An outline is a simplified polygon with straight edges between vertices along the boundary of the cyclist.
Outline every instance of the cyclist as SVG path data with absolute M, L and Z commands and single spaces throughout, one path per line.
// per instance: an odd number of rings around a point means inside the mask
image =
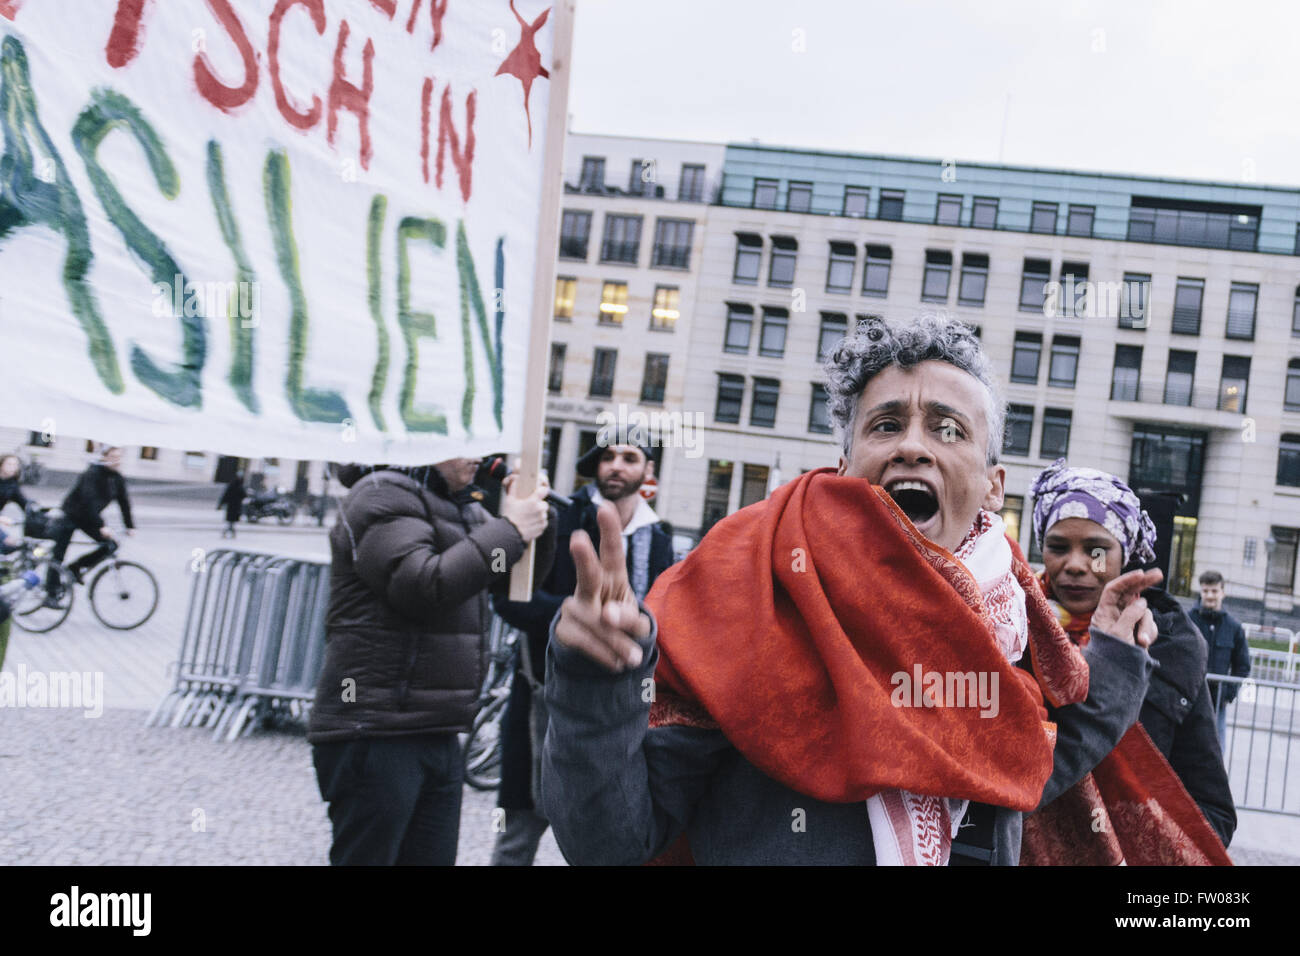
M 26 510 L 30 502 L 21 489 L 22 468 L 21 459 L 15 454 L 7 454 L 0 458 L 0 512 L 11 502 Z
M 81 583 L 84 572 L 115 551 L 117 544 L 111 531 L 103 522 L 101 514 L 112 500 L 118 503 L 129 537 L 135 534 L 125 480 L 120 473 L 122 456 L 120 447 L 103 445 L 100 452 L 100 458 L 83 472 L 62 503 L 63 516 L 54 527 L 53 562 L 46 581 L 47 605 L 57 607 L 62 596 L 60 579 L 53 565 L 61 564 L 74 533 L 78 528 L 102 546 L 81 556 L 67 566 L 77 583 Z

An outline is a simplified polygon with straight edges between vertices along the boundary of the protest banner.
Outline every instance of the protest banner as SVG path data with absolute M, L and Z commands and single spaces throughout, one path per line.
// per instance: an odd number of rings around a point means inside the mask
M 556 31 L 550 0 L 133 0 L 77 5 L 0 1 L 0 424 L 137 445 L 209 450 L 231 455 L 416 464 L 522 446 L 529 348 L 546 348 L 530 340 L 540 230 L 550 96 L 568 74 L 550 70 Z

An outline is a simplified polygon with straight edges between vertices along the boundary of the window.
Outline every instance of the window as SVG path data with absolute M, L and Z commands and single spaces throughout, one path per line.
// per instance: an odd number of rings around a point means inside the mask
M 715 407 L 715 422 L 739 424 L 744 392 L 744 377 L 740 375 L 719 373 L 718 389 Z
M 729 304 L 724 345 L 724 350 L 728 352 L 747 353 L 749 349 L 753 320 L 754 307 L 744 304 Z
M 641 398 L 642 402 L 646 403 L 663 404 L 669 363 L 669 354 L 647 353 L 646 357 Z
M 759 354 L 768 357 L 782 357 L 784 352 L 789 319 L 788 309 L 782 308 L 764 307 L 759 346 Z
M 733 282 L 744 284 L 757 284 L 759 277 L 763 241 L 760 235 L 749 233 L 737 233 L 737 243 L 735 265 L 733 275 Z
M 1255 563 L 1257 544 L 1257 539 L 1252 537 L 1248 537 L 1244 539 L 1243 554 L 1243 565 L 1247 567 L 1254 567 Z
M 775 236 L 772 239 L 772 250 L 769 266 L 768 286 L 788 287 L 793 285 L 797 252 L 797 242 L 793 237 Z
M 655 164 L 653 160 L 646 160 L 634 159 L 631 164 L 628 192 L 632 195 L 637 196 L 649 195 L 653 193 L 653 187 L 655 183 Z
M 651 263 L 653 267 L 664 267 L 685 269 L 689 267 L 694 221 L 662 218 L 657 220 L 655 239 Z
M 1300 337 L 1300 286 L 1297 286 L 1295 298 L 1293 305 L 1293 311 L 1291 333 L 1292 337 Z
M 878 219 L 884 220 L 901 221 L 903 216 L 904 191 L 888 190 L 882 190 L 879 203 L 878 214 Z
M 142 446 L 140 449 L 140 460 L 156 461 L 158 454 L 158 448 L 154 446 Z
M 862 291 L 863 296 L 887 297 L 892 257 L 892 251 L 889 246 L 875 245 L 867 245 L 866 250 L 866 258 Z
M 863 218 L 867 217 L 870 191 L 867 187 L 845 186 L 845 192 L 843 210 L 843 215 L 848 217 Z
M 1063 409 L 1046 408 L 1044 412 L 1042 432 L 1040 439 L 1040 458 L 1054 459 L 1068 456 L 1069 438 L 1072 419 L 1072 411 Z
M 822 434 L 832 434 L 832 429 L 827 404 L 828 394 L 824 385 L 813 383 L 812 388 L 812 394 L 809 413 L 808 432 Z
M 922 301 L 946 303 L 952 267 L 952 252 L 937 250 L 927 250 L 921 297 Z
M 1148 294 L 1151 276 L 1143 274 L 1124 273 L 1122 297 L 1119 306 L 1118 324 L 1119 328 L 1144 329 L 1147 324 L 1147 311 Z
M 1010 379 L 1014 382 L 1037 384 L 1042 341 L 1041 333 L 1017 332 L 1015 338 L 1012 368 Z
M 830 255 L 826 285 L 826 290 L 830 292 L 849 293 L 852 288 L 856 257 L 856 246 L 851 243 L 831 241 L 830 246 Z
M 1115 354 L 1111 394 L 1111 400 L 1130 401 L 1137 401 L 1142 354 L 1141 346 L 1117 345 Z
M 1279 592 L 1288 594 L 1293 593 L 1297 560 L 1297 553 L 1300 548 L 1300 530 L 1274 526 L 1271 529 L 1271 536 L 1275 543 L 1268 561 L 1265 588 L 1266 592 Z
M 560 250 L 559 254 L 561 258 L 586 260 L 592 215 L 588 212 L 565 210 L 562 216 Z
M 576 278 L 560 276 L 556 280 L 554 311 L 554 318 L 559 321 L 572 321 L 576 296 Z
M 599 312 L 599 323 L 605 324 L 621 325 L 628 310 L 627 303 L 627 283 L 605 281 L 602 288 L 602 295 Z
M 548 391 L 552 393 L 561 393 L 563 384 L 563 371 L 567 347 L 565 343 L 552 343 L 551 348 L 548 381 Z
M 612 394 L 617 353 L 616 349 L 595 348 L 589 392 L 590 397 L 610 397 Z
M 1180 334 L 1199 335 L 1204 284 L 1204 279 L 1178 277 L 1177 281 L 1172 322 L 1172 332 Z
M 1276 484 L 1291 487 L 1300 487 L 1300 434 L 1283 434 L 1281 438 L 1276 478 Z
M 1134 196 L 1131 201 L 1128 240 L 1213 248 L 1222 248 L 1255 251 L 1261 208 L 1256 207 L 1187 200 L 1172 200 L 1155 197 Z
M 1061 295 L 1058 305 L 1059 315 L 1080 317 L 1087 314 L 1089 285 L 1088 284 L 1089 266 L 1085 263 L 1063 262 L 1061 270 Z
M 705 171 L 705 166 L 696 164 L 682 164 L 678 196 L 679 201 L 699 202 L 703 200 Z
M 1054 336 L 1052 341 L 1048 381 L 1049 386 L 1071 388 L 1075 387 L 1079 360 L 1080 339 L 1072 336 Z
M 1192 394 L 1196 357 L 1194 352 L 1170 350 L 1163 400 L 1164 404 L 1184 406 L 1190 406 L 1192 402 Z
M 607 214 L 605 218 L 605 227 L 601 253 L 601 262 L 620 262 L 636 265 L 638 260 L 642 218 L 641 216 Z
M 654 296 L 650 324 L 651 330 L 666 331 L 673 331 L 679 315 L 679 304 L 680 294 L 677 286 L 656 286 Z
M 754 208 L 775 209 L 777 200 L 778 188 L 778 181 L 773 179 L 755 179 L 754 185 L 753 204 Z
M 751 426 L 772 428 L 775 424 L 779 392 L 779 380 L 756 378 L 753 381 L 753 395 L 750 422 Z
M 1231 287 L 1227 318 L 1226 338 L 1253 340 L 1258 289 L 1258 284 L 1233 283 Z
M 739 507 L 743 508 L 763 500 L 767 497 L 767 488 L 769 481 L 769 470 L 768 466 L 745 464 L 743 468 Z
M 937 202 L 935 223 L 941 225 L 949 225 L 953 226 L 960 225 L 963 198 L 959 195 L 940 194 Z
M 1284 397 L 1284 406 L 1286 411 L 1300 411 L 1300 359 L 1293 359 L 1288 363 L 1288 367 Z
M 1021 520 L 1024 508 L 1024 496 L 1005 495 L 1003 507 L 999 513 L 1005 527 L 1005 532 L 1013 541 L 1020 542 Z
M 832 351 L 847 334 L 847 316 L 841 313 L 822 312 L 819 336 L 818 361 L 825 361 L 829 358 Z
M 1054 234 L 1056 230 L 1056 221 L 1058 213 L 1058 204 L 1034 202 L 1032 206 L 1030 226 L 1030 232 L 1039 233 Z
M 808 182 L 790 182 L 788 186 L 787 199 L 787 211 L 805 213 L 811 210 L 812 184 Z
M 973 202 L 971 222 L 971 227 L 978 228 L 995 229 L 998 210 L 998 198 L 975 198 Z
M 1046 295 L 1046 288 L 1051 276 L 1051 264 L 1049 260 L 1033 259 L 1025 259 L 1023 269 L 1019 303 L 1020 311 L 1042 312 Z
M 1069 236 L 1092 237 L 1095 212 L 1095 206 L 1071 205 L 1068 208 L 1066 232 Z
M 1223 361 L 1220 390 L 1219 409 L 1244 414 L 1246 409 L 1246 402 L 1250 365 L 1250 357 L 1224 355 Z
M 1034 406 L 1011 404 L 1007 409 L 1006 426 L 1002 454 L 1027 457 L 1030 451 L 1030 444 L 1034 415 Z
M 733 465 L 730 461 L 710 459 L 701 528 L 701 534 L 705 534 L 715 524 L 727 515 L 733 472 Z
M 605 159 L 601 157 L 592 157 L 588 156 L 583 158 L 579 189 L 588 192 L 604 192 L 604 179 Z
M 958 303 L 962 305 L 975 306 L 984 306 L 989 266 L 989 258 L 986 254 L 963 253 L 958 295 Z

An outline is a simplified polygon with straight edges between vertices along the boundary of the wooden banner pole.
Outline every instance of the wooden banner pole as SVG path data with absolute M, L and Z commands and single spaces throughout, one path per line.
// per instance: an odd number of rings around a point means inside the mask
M 567 115 L 575 0 L 556 0 L 551 9 L 550 24 L 554 32 L 552 59 L 549 68 L 549 89 L 540 211 L 538 226 L 524 398 L 521 456 L 516 479 L 519 494 L 530 494 L 536 487 L 540 469 L 546 402 L 546 386 L 560 221 L 564 151 L 567 134 Z M 522 558 L 512 567 L 508 597 L 513 601 L 529 601 L 533 588 L 534 544 L 529 544 Z

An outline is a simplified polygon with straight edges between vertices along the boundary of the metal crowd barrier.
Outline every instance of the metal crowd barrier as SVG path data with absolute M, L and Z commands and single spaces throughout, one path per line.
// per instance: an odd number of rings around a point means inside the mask
M 313 698 L 324 655 L 325 621 L 329 595 L 329 563 L 266 554 L 223 549 L 209 552 L 193 564 L 190 599 L 173 688 L 150 715 L 146 726 L 200 726 L 213 728 L 214 737 L 233 740 L 266 721 L 302 717 Z
M 1223 710 L 1225 727 L 1221 746 L 1236 808 L 1300 817 L 1300 742 L 1299 685 L 1287 682 L 1209 674 L 1207 678 L 1216 716 Z M 1227 689 L 1236 686 L 1235 700 L 1227 701 Z M 1293 774 L 1290 762 L 1294 759 L 1297 765 Z
M 1265 627 L 1250 623 L 1242 623 L 1247 640 L 1263 639 L 1287 645 L 1288 650 L 1282 651 L 1250 647 L 1251 677 L 1286 682 L 1300 682 L 1300 657 L 1297 653 L 1296 634 L 1287 628 L 1275 626 Z

